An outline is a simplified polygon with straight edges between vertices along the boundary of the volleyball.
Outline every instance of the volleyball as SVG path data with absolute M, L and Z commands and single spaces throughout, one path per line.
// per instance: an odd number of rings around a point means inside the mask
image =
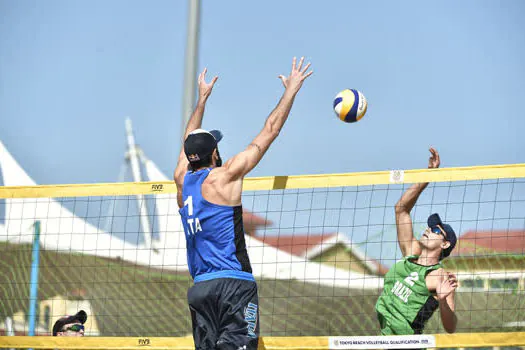
M 353 89 L 347 89 L 340 92 L 335 98 L 333 102 L 333 107 L 336 114 L 339 119 L 345 122 L 350 123 L 356 122 L 360 120 L 365 114 L 367 110 L 367 101 L 364 95 L 360 91 Z

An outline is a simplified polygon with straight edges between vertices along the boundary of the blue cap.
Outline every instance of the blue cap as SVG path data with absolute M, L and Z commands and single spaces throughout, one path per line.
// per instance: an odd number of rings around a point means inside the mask
M 454 231 L 450 225 L 443 223 L 440 217 L 436 212 L 428 217 L 427 222 L 429 227 L 437 226 L 437 225 L 441 226 L 443 230 L 446 234 L 446 241 L 450 242 L 450 246 L 442 251 L 442 258 L 448 257 L 455 246 L 457 241 L 457 237 Z

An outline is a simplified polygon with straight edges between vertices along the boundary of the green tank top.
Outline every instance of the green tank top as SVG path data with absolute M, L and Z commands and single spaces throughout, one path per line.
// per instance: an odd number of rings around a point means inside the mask
M 384 278 L 384 289 L 376 304 L 376 309 L 381 326 L 383 334 L 421 334 L 425 324 L 430 318 L 439 305 L 438 301 L 433 297 L 432 293 L 428 290 L 425 279 L 427 274 L 442 267 L 441 263 L 429 266 L 422 266 L 411 261 L 417 260 L 418 256 L 417 255 L 407 256 L 397 262 L 387 273 Z

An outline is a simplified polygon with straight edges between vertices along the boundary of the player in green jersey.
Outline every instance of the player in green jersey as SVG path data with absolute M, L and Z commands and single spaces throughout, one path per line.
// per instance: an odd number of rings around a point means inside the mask
M 421 193 L 427 187 L 428 183 L 413 184 L 402 196 L 395 206 L 396 221 L 398 240 L 403 256 L 386 274 L 384 280 L 384 289 L 376 304 L 376 309 L 382 335 L 399 335 L 422 334 L 425 324 L 439 307 L 443 328 L 450 333 L 455 332 L 457 323 L 455 312 L 454 296 L 457 285 L 456 276 L 445 271 L 440 263 L 442 259 L 449 256 L 457 241 L 455 233 L 451 226 L 442 222 L 438 214 L 431 214 L 427 221 L 428 226 L 418 241 L 414 236 L 410 213 Z M 428 168 L 438 168 L 440 164 L 439 154 L 435 149 L 430 148 L 431 155 Z

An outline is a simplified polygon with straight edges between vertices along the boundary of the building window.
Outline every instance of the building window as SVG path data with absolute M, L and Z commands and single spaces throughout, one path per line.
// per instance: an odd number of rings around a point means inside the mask
M 50 307 L 51 306 L 45 306 L 44 311 L 44 318 L 43 322 L 45 330 L 46 329 L 50 329 L 51 318 Z
M 494 289 L 507 290 L 511 291 L 518 290 L 519 285 L 519 281 L 518 278 L 509 278 L 505 279 L 492 279 L 489 281 L 489 285 L 490 289 Z
M 474 279 L 469 279 L 461 280 L 460 283 L 461 288 L 481 289 L 484 288 L 484 280 L 479 277 Z

